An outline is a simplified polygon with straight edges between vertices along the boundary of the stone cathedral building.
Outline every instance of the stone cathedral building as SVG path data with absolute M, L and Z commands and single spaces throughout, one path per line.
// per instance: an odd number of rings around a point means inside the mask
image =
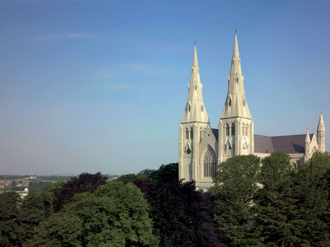
M 325 152 L 325 128 L 322 113 L 320 115 L 318 124 L 317 133 L 309 134 L 308 128 L 306 134 L 285 136 L 273 136 L 275 137 L 263 136 L 254 134 L 254 124 L 251 113 L 246 100 L 244 89 L 244 78 L 242 72 L 237 37 L 236 32 L 230 73 L 228 77 L 228 90 L 218 125 L 218 129 L 211 128 L 207 111 L 203 101 L 202 89 L 195 43 L 191 75 L 191 79 L 188 85 L 188 99 L 181 122 L 179 132 L 179 179 L 184 179 L 187 181 L 195 180 L 198 188 L 205 189 L 211 186 L 212 182 L 212 176 L 216 172 L 218 164 L 235 155 L 244 155 L 253 154 L 262 158 L 277 150 L 281 150 L 290 155 L 292 163 L 302 159 L 305 161 L 311 157 L 315 151 Z

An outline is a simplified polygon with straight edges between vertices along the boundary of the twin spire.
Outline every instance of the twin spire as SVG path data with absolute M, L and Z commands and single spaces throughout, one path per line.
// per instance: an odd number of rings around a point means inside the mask
M 242 74 L 241 63 L 239 52 L 237 36 L 237 32 L 235 32 L 235 38 L 234 45 L 233 54 L 231 62 L 231 67 L 230 74 L 228 77 L 228 86 L 227 97 L 221 114 L 220 119 L 237 118 L 243 118 L 252 120 L 252 118 L 246 101 L 244 87 L 244 78 Z
M 204 105 L 202 91 L 202 86 L 200 78 L 199 68 L 198 63 L 196 47 L 196 41 L 194 45 L 193 65 L 192 63 L 191 76 L 190 82 L 188 85 L 188 101 L 182 118 L 181 123 L 194 123 L 198 122 L 201 123 L 209 123 L 209 119 Z
M 242 74 L 239 51 L 237 37 L 237 32 L 235 32 L 235 38 L 233 54 L 232 58 L 230 74 L 228 77 L 228 88 L 227 97 L 220 119 L 233 118 L 237 118 L 239 117 L 247 119 L 252 119 L 245 97 L 244 86 L 244 78 Z M 203 122 L 208 123 L 209 121 L 204 105 L 202 93 L 202 85 L 200 80 L 200 76 L 197 56 L 196 45 L 196 41 L 194 44 L 194 51 L 192 68 L 191 73 L 191 79 L 188 85 L 189 91 L 188 100 L 185 111 L 183 115 L 181 123 L 194 122 Z

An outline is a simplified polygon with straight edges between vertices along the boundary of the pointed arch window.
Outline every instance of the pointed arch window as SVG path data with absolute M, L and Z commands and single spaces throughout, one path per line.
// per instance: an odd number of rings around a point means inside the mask
M 216 166 L 216 159 L 214 150 L 209 146 L 208 145 L 207 151 L 205 152 L 204 161 L 203 159 L 204 167 L 204 177 L 212 177 L 216 172 L 217 167 Z
M 233 137 L 235 134 L 235 123 L 232 123 L 231 129 L 231 133 Z
M 193 128 L 191 128 L 191 131 L 190 138 L 193 139 Z
M 186 129 L 186 140 L 189 140 L 189 131 L 190 130 Z
M 230 125 L 226 124 L 226 136 L 229 136 L 229 126 Z

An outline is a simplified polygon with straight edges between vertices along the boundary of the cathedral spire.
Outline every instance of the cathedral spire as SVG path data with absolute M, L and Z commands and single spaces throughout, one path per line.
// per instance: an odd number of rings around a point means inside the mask
M 252 119 L 245 97 L 244 84 L 244 76 L 242 75 L 241 62 L 239 51 L 237 35 L 237 30 L 235 33 L 235 37 L 233 53 L 231 63 L 231 67 L 230 74 L 228 77 L 228 87 L 227 96 L 222 112 L 220 119 L 231 118 L 239 117 L 247 119 Z
M 185 111 L 182 118 L 181 123 L 198 122 L 204 123 L 208 123 L 209 119 L 204 105 L 202 91 L 202 86 L 200 78 L 199 67 L 198 63 L 196 45 L 196 40 L 194 43 L 194 50 L 192 67 L 191 72 L 191 77 L 190 82 L 188 85 L 188 100 Z
M 310 143 L 310 136 L 308 128 L 307 128 L 305 140 L 305 143 Z
M 323 119 L 322 112 L 320 114 L 319 120 L 318 127 L 317 131 L 320 132 L 320 131 L 325 132 L 325 127 Z
M 325 152 L 325 133 L 326 131 L 323 119 L 322 112 L 320 114 L 318 126 L 317 131 L 317 141 L 319 146 L 319 150 L 322 152 Z
M 197 53 L 196 50 L 196 41 L 195 39 L 194 46 L 194 52 L 193 63 L 192 67 L 198 67 Z

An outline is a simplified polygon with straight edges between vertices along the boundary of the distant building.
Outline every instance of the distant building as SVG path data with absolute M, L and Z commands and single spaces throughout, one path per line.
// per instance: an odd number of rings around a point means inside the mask
M 17 192 L 20 196 L 23 200 L 27 195 L 28 195 L 29 191 L 27 187 L 22 191 L 17 191 Z
M 218 129 L 211 129 L 209 119 L 203 100 L 202 89 L 195 43 L 190 83 L 188 85 L 188 101 L 186 105 L 180 125 L 179 144 L 179 179 L 184 179 L 187 181 L 195 180 L 198 188 L 204 189 L 210 187 L 212 183 L 212 177 L 217 169 L 217 165 L 227 159 L 236 155 L 243 155 L 254 154 L 262 158 L 277 150 L 281 150 L 289 155 L 292 161 L 302 160 L 306 161 L 312 156 L 315 151 L 325 152 L 325 128 L 322 113 L 320 114 L 317 133 L 309 134 L 308 128 L 306 134 L 285 136 L 276 136 L 272 137 L 259 135 L 254 134 L 254 123 L 245 97 L 244 84 L 244 78 L 242 74 L 240 58 L 236 32 L 230 74 L 228 77 L 228 88 L 227 95 L 220 118 Z

